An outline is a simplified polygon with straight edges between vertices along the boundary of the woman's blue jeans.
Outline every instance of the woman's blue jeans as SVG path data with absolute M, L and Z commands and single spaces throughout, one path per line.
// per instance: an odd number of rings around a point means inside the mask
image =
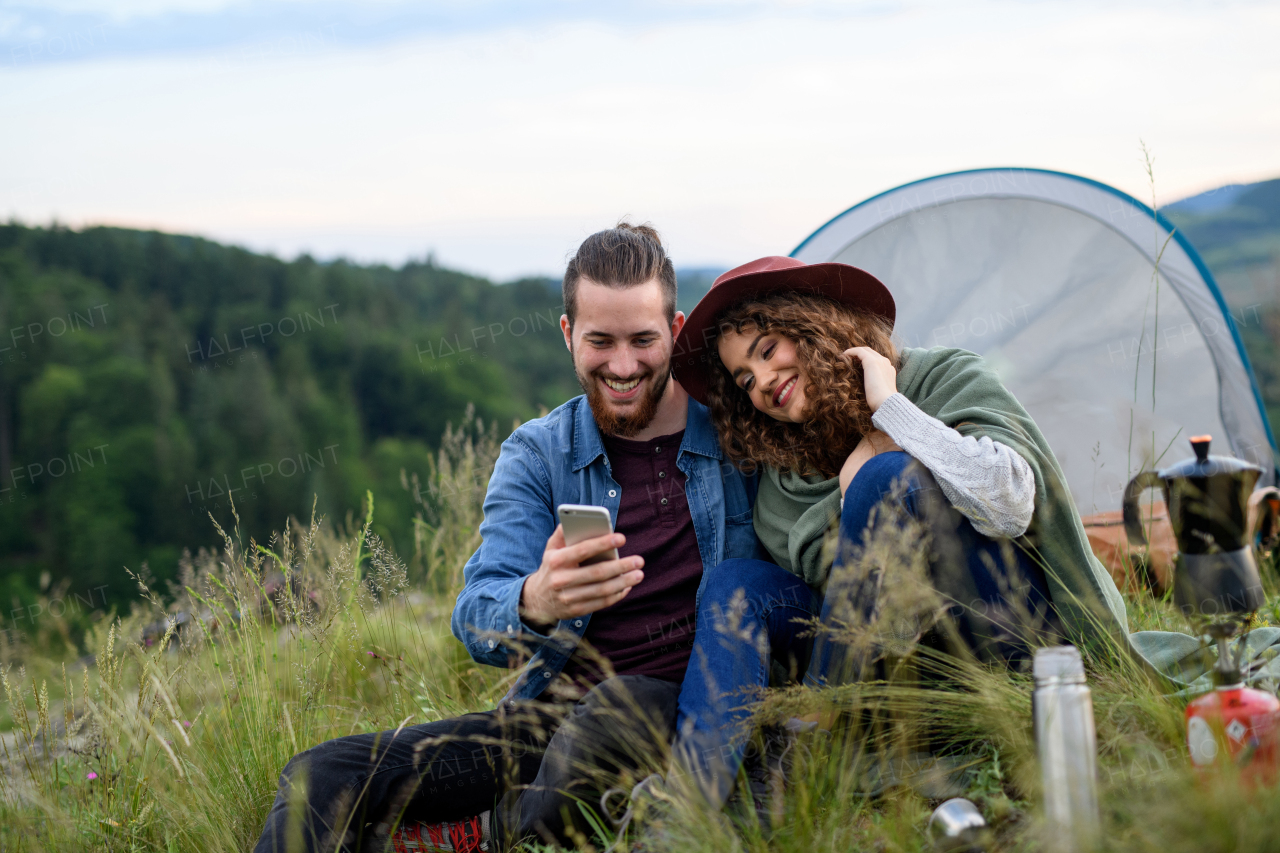
M 850 557 L 866 546 L 869 522 L 899 526 L 902 536 L 918 536 L 923 526 L 930 543 L 928 567 L 933 586 L 946 604 L 952 646 L 958 641 L 982 658 L 1013 663 L 1030 657 L 1032 644 L 1057 630 L 1043 570 L 1012 543 L 983 536 L 947 502 L 929 471 L 904 452 L 886 452 L 873 457 L 861 468 L 846 493 L 840 524 L 840 544 L 824 598 L 812 591 L 802 579 L 767 561 L 730 559 L 714 568 L 702 593 L 692 656 L 678 701 L 676 756 L 683 769 L 692 772 L 708 801 L 718 806 L 726 799 L 750 738 L 747 723 L 763 690 L 769 685 L 772 662 L 781 662 L 794 676 L 804 671 L 806 684 L 844 683 L 866 677 L 877 661 L 862 648 L 856 651 L 820 631 L 815 641 L 812 620 L 818 614 L 825 629 L 872 616 L 882 595 L 882 584 L 896 582 Z

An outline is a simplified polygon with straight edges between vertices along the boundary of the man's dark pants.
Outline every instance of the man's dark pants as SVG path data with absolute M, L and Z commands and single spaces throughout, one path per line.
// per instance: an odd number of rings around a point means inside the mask
M 603 682 L 576 703 L 505 703 L 499 709 L 377 734 L 347 736 L 328 741 L 293 757 L 283 770 L 277 795 L 254 853 L 296 853 L 318 851 L 381 851 L 387 848 L 387 833 L 395 823 L 458 821 L 491 809 L 495 849 L 502 850 L 525 838 L 571 845 L 575 835 L 591 836 L 579 802 L 597 812 L 600 795 L 608 787 L 661 769 L 674 727 L 680 684 L 647 677 L 623 675 Z

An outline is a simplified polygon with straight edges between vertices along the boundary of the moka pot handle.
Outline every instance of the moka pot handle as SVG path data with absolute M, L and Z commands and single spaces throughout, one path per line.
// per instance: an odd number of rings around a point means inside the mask
M 1280 542 L 1280 490 L 1275 487 L 1265 487 L 1255 490 L 1250 496 L 1248 502 L 1248 522 L 1249 540 L 1256 543 L 1264 550 L 1269 550 Z
M 1123 519 L 1127 537 L 1131 545 L 1140 546 L 1148 546 L 1148 540 L 1142 524 L 1138 501 L 1141 494 L 1150 488 L 1161 487 L 1164 483 L 1155 471 L 1143 471 L 1133 478 L 1126 487 L 1123 500 Z

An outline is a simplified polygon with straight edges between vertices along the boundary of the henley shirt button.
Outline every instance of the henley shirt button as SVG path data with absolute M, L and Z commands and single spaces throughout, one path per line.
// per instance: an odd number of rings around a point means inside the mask
M 665 471 L 661 471 L 657 474 L 660 479 L 665 478 L 666 474 Z
M 668 499 L 664 497 L 660 501 L 661 505 L 665 506 L 668 505 Z
M 608 496 L 612 498 L 617 496 L 616 495 L 616 490 L 615 490 L 610 489 L 608 493 Z
M 657 446 L 653 449 L 655 449 L 655 453 L 660 453 L 662 449 L 662 448 Z

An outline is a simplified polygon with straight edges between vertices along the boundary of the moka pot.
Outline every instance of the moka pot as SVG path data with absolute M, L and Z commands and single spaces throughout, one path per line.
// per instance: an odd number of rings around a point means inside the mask
M 1264 604 L 1265 598 L 1253 553 L 1248 518 L 1248 499 L 1263 470 L 1235 458 L 1209 455 L 1211 436 L 1200 436 L 1190 439 L 1195 456 L 1162 470 L 1141 472 L 1126 486 L 1122 515 L 1130 544 L 1144 546 L 1148 542 L 1141 522 L 1138 499 L 1147 488 L 1161 487 L 1179 550 L 1174 576 L 1174 601 L 1187 616 L 1214 617 L 1254 612 Z

